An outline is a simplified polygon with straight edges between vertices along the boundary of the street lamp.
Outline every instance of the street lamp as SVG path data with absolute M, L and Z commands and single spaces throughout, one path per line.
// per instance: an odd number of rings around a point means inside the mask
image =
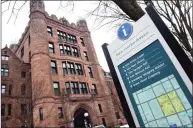
M 83 114 L 85 115 L 83 116 L 88 117 L 88 113 L 87 112 Z
M 89 116 L 88 118 L 89 114 L 87 113 L 88 112 L 84 113 L 85 120 L 84 118 L 85 126 L 87 128 L 91 128 L 91 123 L 90 125 Z

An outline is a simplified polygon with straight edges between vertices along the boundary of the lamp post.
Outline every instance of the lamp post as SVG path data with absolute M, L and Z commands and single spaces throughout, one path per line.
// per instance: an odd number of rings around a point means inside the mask
M 89 119 L 89 115 L 86 111 L 86 113 L 84 113 L 84 117 L 85 117 L 84 121 L 85 125 L 86 128 L 91 128 L 91 125 Z

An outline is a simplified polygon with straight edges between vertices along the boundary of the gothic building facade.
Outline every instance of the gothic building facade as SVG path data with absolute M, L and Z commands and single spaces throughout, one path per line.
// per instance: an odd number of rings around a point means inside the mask
M 18 43 L 2 49 L 1 53 L 2 57 L 1 73 L 2 83 L 1 87 L 2 101 L 1 116 L 2 114 L 2 126 L 7 127 L 19 126 L 52 127 L 76 127 L 101 125 L 112 126 L 121 123 L 126 123 L 124 118 L 123 113 L 111 76 L 104 72 L 99 64 L 89 31 L 85 20 L 79 20 L 76 24 L 72 23 L 71 24 L 64 18 L 59 19 L 54 15 L 49 15 L 45 10 L 43 1 L 39 0 L 37 1 L 30 1 L 30 20 Z

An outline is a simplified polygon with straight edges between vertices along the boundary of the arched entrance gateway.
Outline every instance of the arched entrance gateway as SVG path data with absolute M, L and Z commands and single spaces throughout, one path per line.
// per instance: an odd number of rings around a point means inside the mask
M 92 126 L 90 116 L 87 110 L 83 109 L 84 108 L 80 108 L 76 110 L 73 117 L 74 121 L 73 119 L 74 127 L 77 128 L 91 128 L 91 124 Z

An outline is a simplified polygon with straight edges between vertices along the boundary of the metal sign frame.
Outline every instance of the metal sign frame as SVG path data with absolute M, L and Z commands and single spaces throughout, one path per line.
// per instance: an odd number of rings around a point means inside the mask
M 162 36 L 166 41 L 166 42 L 177 59 L 185 72 L 192 83 L 192 70 L 189 69 L 192 69 L 192 63 L 184 51 L 181 47 L 178 42 L 168 28 L 164 23 L 153 7 L 150 4 L 146 9 L 147 13 L 155 25 Z M 130 127 L 136 127 L 135 121 L 134 120 L 127 102 L 123 92 L 123 90 L 122 88 L 115 69 L 113 65 L 113 61 L 112 61 L 111 57 L 107 48 L 108 44 L 106 42 L 102 47 L 111 73 L 120 99 L 124 112 L 124 114 Z

